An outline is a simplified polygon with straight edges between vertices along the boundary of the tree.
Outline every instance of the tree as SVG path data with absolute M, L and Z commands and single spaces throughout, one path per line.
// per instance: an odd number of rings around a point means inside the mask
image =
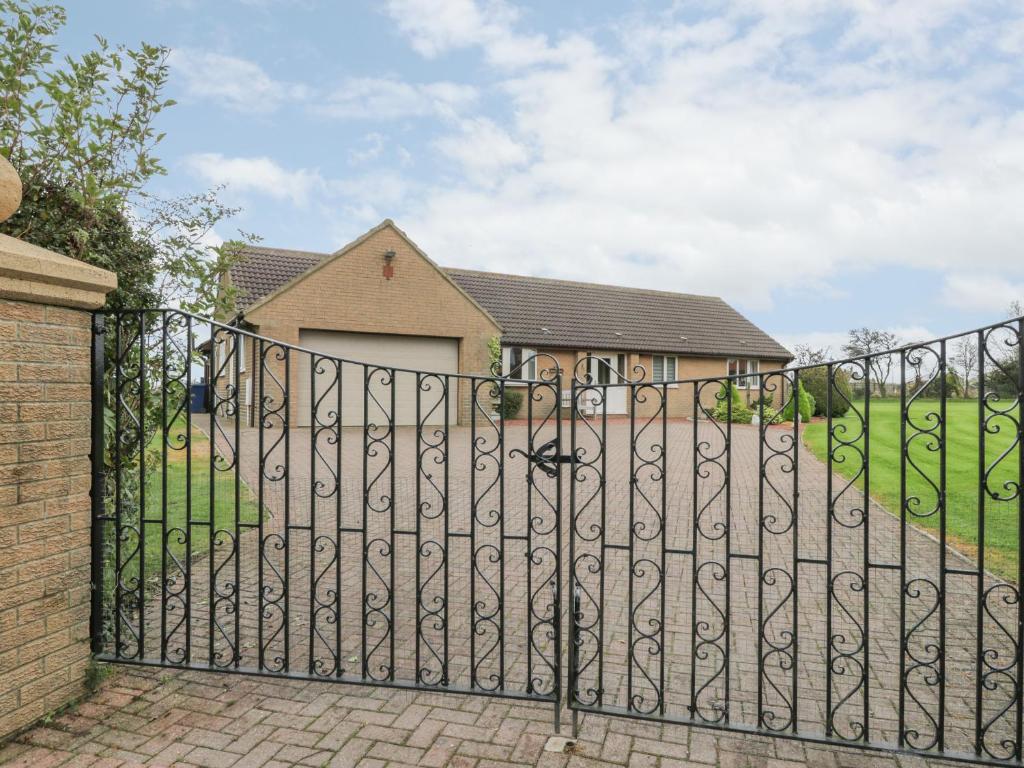
M 816 347 L 806 344 L 796 344 L 794 348 L 795 355 L 794 364 L 798 366 L 806 366 L 822 364 L 828 362 L 832 356 L 830 347 Z
M 978 364 L 978 347 L 976 338 L 972 336 L 966 336 L 957 340 L 953 346 L 952 354 L 947 361 L 947 366 L 958 379 L 961 395 L 965 398 L 970 396 L 971 381 Z
M 119 287 L 108 299 L 110 307 L 165 306 L 173 303 L 189 310 L 212 313 L 230 303 L 233 297 L 219 291 L 219 277 L 237 257 L 238 241 L 212 248 L 207 243 L 214 226 L 237 212 L 217 201 L 217 190 L 170 199 L 158 198 L 146 188 L 152 179 L 166 172 L 154 152 L 164 137 L 156 128 L 157 117 L 175 102 L 162 96 L 168 79 L 167 48 L 143 43 L 136 49 L 111 45 L 98 35 L 95 50 L 56 61 L 57 48 L 53 40 L 66 21 L 66 12 L 58 4 L 37 5 L 21 0 L 0 0 L 0 150 L 19 172 L 25 190 L 20 210 L 0 227 L 1 232 L 113 271 L 119 276 Z
M 892 356 L 885 353 L 900 344 L 896 334 L 886 331 L 870 329 L 866 327 L 850 329 L 848 341 L 843 346 L 844 353 L 851 357 L 870 356 L 867 361 L 877 393 L 881 397 L 885 395 L 885 386 L 891 374 L 894 362 Z

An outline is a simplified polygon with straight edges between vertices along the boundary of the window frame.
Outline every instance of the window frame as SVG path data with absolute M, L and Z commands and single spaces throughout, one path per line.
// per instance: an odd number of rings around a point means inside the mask
M 665 354 L 652 354 L 651 359 L 651 382 L 657 384 L 666 384 L 670 388 L 678 388 L 679 370 L 679 359 L 677 355 Z M 666 379 L 665 372 L 666 364 L 668 360 L 672 360 L 672 376 Z M 655 372 L 655 361 L 661 358 L 661 378 L 656 377 Z
M 524 381 L 538 381 L 536 349 L 515 345 L 502 347 L 502 373 L 503 377 L 518 379 Z M 513 353 L 515 349 L 519 354 L 518 370 L 514 375 Z M 525 372 L 523 369 L 523 360 L 527 360 Z
M 758 383 L 759 365 L 760 361 L 756 358 L 747 358 L 729 357 L 726 363 L 726 375 L 738 377 L 732 381 L 738 389 L 744 389 L 748 390 L 758 388 Z M 735 373 L 732 372 L 733 363 L 737 364 Z M 743 371 L 739 370 L 741 362 L 743 365 Z

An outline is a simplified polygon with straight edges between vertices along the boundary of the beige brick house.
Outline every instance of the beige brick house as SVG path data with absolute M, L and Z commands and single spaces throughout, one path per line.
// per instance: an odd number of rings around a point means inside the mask
M 395 397 L 393 408 L 396 424 L 417 423 L 417 370 L 450 374 L 448 408 L 418 416 L 432 424 L 467 420 L 473 381 L 455 375 L 488 374 L 491 339 L 500 339 L 504 370 L 517 370 L 521 362 L 540 352 L 556 359 L 567 391 L 574 371 L 589 372 L 602 384 L 643 367 L 646 380 L 659 383 L 703 377 L 749 373 L 782 367 L 792 358 L 788 351 L 719 298 L 468 270 L 438 267 L 392 220 L 387 220 L 332 254 L 249 246 L 224 280 L 237 291 L 237 314 L 229 321 L 256 334 L 339 358 L 401 369 L 384 396 Z M 285 365 L 266 346 L 250 341 L 241 345 L 238 366 L 227 366 L 228 383 L 237 383 L 244 419 L 252 423 L 259 390 L 259 355 L 283 378 Z M 342 365 L 342 414 L 345 424 L 362 423 L 366 395 L 381 394 L 373 366 Z M 312 399 L 320 397 L 309 354 L 294 354 L 288 368 L 293 423 L 308 425 Z M 683 383 L 667 385 L 669 416 L 692 414 L 694 386 Z M 609 415 L 628 413 L 632 406 L 624 388 L 611 388 L 603 406 Z M 522 366 L 522 378 L 538 377 L 546 365 L 541 362 Z M 701 397 L 714 399 L 714 390 L 708 387 Z M 334 369 L 317 374 L 335 376 Z

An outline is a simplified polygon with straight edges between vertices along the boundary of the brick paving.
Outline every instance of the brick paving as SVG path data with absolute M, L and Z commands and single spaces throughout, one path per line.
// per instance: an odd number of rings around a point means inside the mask
M 538 490 L 528 495 L 525 477 L 525 427 L 507 428 L 504 496 L 489 485 L 487 460 L 471 473 L 469 430 L 452 428 L 448 448 L 447 526 L 430 484 L 416 481 L 416 430 L 400 428 L 395 432 L 393 481 L 378 455 L 367 467 L 371 507 L 363 535 L 363 434 L 346 429 L 339 456 L 323 443 L 315 460 L 308 430 L 292 430 L 287 495 L 275 469 L 284 447 L 274 447 L 263 484 L 266 535 L 280 537 L 282 548 L 267 548 L 263 579 L 270 585 L 289 554 L 288 593 L 270 591 L 282 609 L 265 614 L 260 635 L 256 531 L 240 532 L 238 612 L 232 612 L 230 545 L 191 565 L 193 617 L 189 637 L 192 657 L 203 663 L 212 644 L 215 663 L 230 663 L 236 625 L 242 666 L 257 666 L 262 645 L 265 666 L 282 665 L 286 649 L 291 671 L 374 676 L 393 670 L 397 679 L 432 678 L 446 652 L 451 685 L 497 685 L 522 694 L 529 684 L 544 694 L 553 682 L 545 663 L 555 651 L 544 620 L 546 562 L 527 563 L 525 535 L 535 547 L 554 547 L 555 525 L 538 492 L 554 493 L 556 480 L 539 478 Z M 551 728 L 552 705 L 317 682 L 273 680 L 187 671 L 122 671 L 80 708 L 17 739 L 0 756 L 25 765 L 177 764 L 182 765 L 441 765 L 826 766 L 923 765 L 922 760 L 862 752 L 587 715 L 573 755 L 542 752 Z M 756 723 L 758 564 L 745 556 L 758 551 L 758 441 L 755 427 L 733 428 L 730 506 L 716 491 L 725 468 L 710 460 L 698 480 L 698 520 L 694 519 L 693 448 L 710 457 L 722 440 L 715 425 L 701 424 L 695 442 L 692 423 L 672 420 L 665 427 L 666 474 L 644 471 L 643 458 L 662 437 L 642 434 L 632 457 L 628 421 L 609 422 L 604 483 L 607 516 L 596 530 L 593 475 L 577 484 L 577 556 L 594 551 L 584 538 L 602 529 L 606 544 L 601 678 L 596 661 L 583 671 L 584 686 L 601 687 L 605 706 L 619 706 L 637 694 L 648 707 L 661 691 L 668 716 L 686 716 L 693 679 L 702 716 L 714 718 L 727 699 L 733 723 Z M 770 462 L 766 476 L 782 493 L 765 497 L 765 510 L 778 523 L 761 543 L 764 567 L 791 570 L 795 546 L 800 555 L 798 612 L 782 578 L 765 591 L 766 639 L 784 646 L 787 630 L 797 627 L 797 720 L 804 733 L 821 733 L 825 706 L 825 615 L 828 603 L 824 565 L 827 541 L 827 471 L 803 450 L 799 470 L 800 526 L 787 526 L 793 479 L 783 460 Z M 895 732 L 899 657 L 899 572 L 873 569 L 868 595 L 848 581 L 842 587 L 845 603 L 832 605 L 848 671 L 865 658 L 855 630 L 871 614 L 870 719 L 873 739 L 891 740 Z M 974 681 L 974 578 L 950 578 L 947 588 L 947 745 L 952 749 L 971 748 Z M 697 559 L 683 551 L 635 576 L 621 546 L 629 542 L 630 488 L 655 502 L 650 506 L 634 494 L 633 514 L 654 543 L 635 540 L 634 559 L 658 563 L 661 547 L 690 548 L 695 522 L 711 535 L 699 538 Z M 765 661 L 765 703 L 785 725 L 794 691 L 785 653 L 775 653 Z M 899 562 L 899 521 L 871 504 L 867 545 L 873 563 Z M 832 525 L 833 574 L 863 574 L 864 527 Z M 159 601 L 147 595 L 145 655 L 174 654 L 185 647 L 185 631 L 171 618 L 161 639 Z M 724 640 L 697 645 L 703 654 L 693 668 L 694 611 L 714 636 L 729 584 L 729 690 L 717 671 Z M 907 541 L 907 578 L 935 578 L 939 548 L 933 539 L 911 528 Z M 724 540 L 713 535 L 728 513 L 733 558 L 729 579 L 702 580 L 696 607 L 690 597 L 695 567 L 724 560 Z M 864 692 L 833 670 L 837 729 L 857 726 Z M 927 663 L 912 685 L 923 706 L 908 705 L 908 719 L 926 738 L 938 688 L 926 682 Z M 908 607 L 908 622 L 922 622 L 912 645 L 922 659 L 937 636 L 937 616 L 929 614 L 926 596 Z M 242 429 L 239 472 L 250 488 L 259 489 L 258 433 Z M 473 601 L 481 615 L 497 604 L 487 586 L 504 583 L 501 623 L 469 623 Z M 852 492 L 835 504 L 836 520 L 857 521 L 858 503 Z M 340 650 L 330 616 L 310 603 L 311 595 L 341 609 Z M 377 539 L 388 547 L 370 552 L 376 571 L 363 572 L 361 553 Z M 336 525 L 340 497 L 342 533 L 317 549 L 316 538 Z M 630 633 L 651 624 L 661 610 L 666 616 L 649 641 Z M 470 558 L 470 532 L 477 547 L 493 546 L 498 557 Z M 448 542 L 443 562 L 422 547 L 428 540 Z M 986 619 L 987 642 L 1001 651 L 997 625 Z M 331 493 L 334 465 L 341 465 L 341 495 Z M 971 562 L 947 549 L 948 561 L 969 570 Z M 772 445 L 784 448 L 786 431 L 772 430 Z M 600 594 L 599 585 L 580 574 L 589 595 Z M 540 617 L 527 624 L 530 594 Z M 996 744 L 1005 725 L 998 719 L 990 735 Z M 424 613 L 443 604 L 444 622 Z M 563 515 L 563 547 L 569 544 L 568 514 Z M 1013 627 L 1011 603 L 999 618 Z M 568 511 L 569 482 L 563 483 L 563 508 Z M 285 498 L 291 529 L 284 536 Z M 373 620 L 363 641 L 363 616 Z M 212 569 L 215 599 L 207 599 Z M 341 582 L 341 600 L 329 587 Z M 595 642 L 583 647 L 594 659 Z M 439 579 L 428 577 L 440 562 Z
M 551 732 L 550 707 L 477 697 L 348 686 L 343 684 L 262 679 L 191 671 L 120 668 L 95 695 L 70 711 L 32 729 L 0 749 L 0 763 L 10 768 L 170 766 L 177 768 L 284 768 L 290 766 L 345 768 L 398 768 L 417 765 L 432 768 L 511 768 L 516 765 L 549 768 L 711 768 L 921 768 L 954 763 L 815 745 L 758 736 L 720 735 L 710 731 L 588 715 L 582 717 L 579 738 L 569 754 L 543 751 Z

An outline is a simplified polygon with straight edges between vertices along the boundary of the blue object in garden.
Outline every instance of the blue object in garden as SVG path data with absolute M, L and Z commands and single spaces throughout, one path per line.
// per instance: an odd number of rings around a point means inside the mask
M 208 385 L 204 383 L 194 384 L 190 387 L 190 404 L 189 408 L 191 413 L 207 413 L 207 393 Z

